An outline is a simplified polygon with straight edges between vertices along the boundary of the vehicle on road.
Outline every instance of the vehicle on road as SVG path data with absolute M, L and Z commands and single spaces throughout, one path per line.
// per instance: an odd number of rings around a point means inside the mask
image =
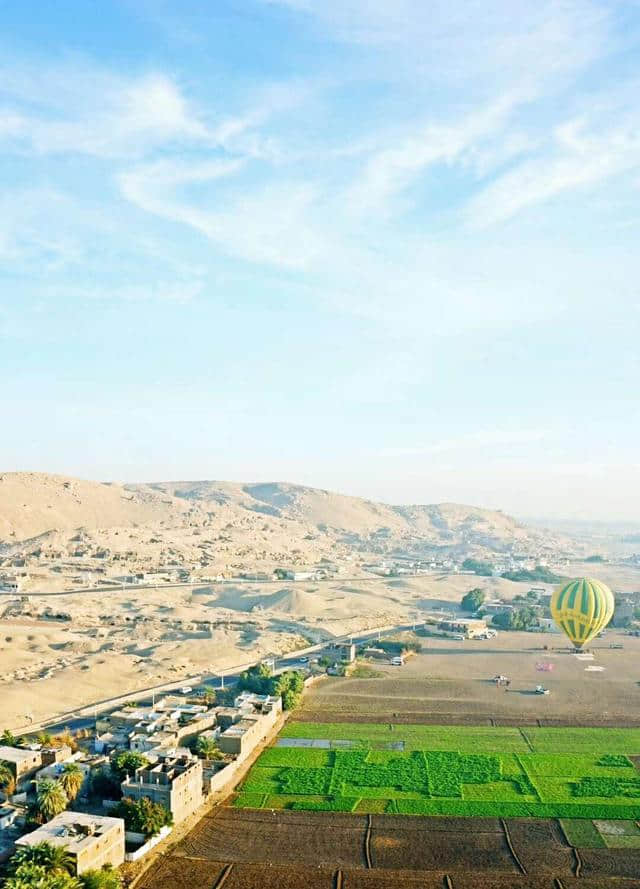
M 535 694 L 542 695 L 548 695 L 550 694 L 550 690 L 541 685 L 537 685 L 535 689 Z
M 299 658 L 299 662 L 302 663 L 307 663 L 309 662 L 309 658 L 306 656 L 302 656 Z
M 396 656 L 391 659 L 391 665 L 398 666 L 403 666 L 404 664 L 404 660 L 402 656 Z

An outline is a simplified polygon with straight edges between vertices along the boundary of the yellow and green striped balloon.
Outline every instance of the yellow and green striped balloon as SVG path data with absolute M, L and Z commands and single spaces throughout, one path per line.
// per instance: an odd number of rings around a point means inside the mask
M 584 578 L 572 580 L 554 591 L 550 605 L 552 615 L 556 623 L 566 634 L 572 642 L 576 649 L 580 649 L 606 627 L 614 613 L 614 597 L 610 589 L 598 580 Z

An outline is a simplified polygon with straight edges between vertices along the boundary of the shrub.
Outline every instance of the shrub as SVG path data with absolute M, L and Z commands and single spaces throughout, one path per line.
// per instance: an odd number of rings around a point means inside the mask
M 327 769 L 289 768 L 285 768 L 278 775 L 281 792 L 289 794 L 314 795 L 321 795 L 327 792 L 331 778 L 331 772 Z
M 597 765 L 601 766 L 626 768 L 631 767 L 631 763 L 626 756 L 617 754 L 606 754 L 598 758 Z
M 162 827 L 171 825 L 173 821 L 171 813 L 162 805 L 154 802 L 148 798 L 144 797 L 137 800 L 125 798 L 113 809 L 114 817 L 123 818 L 127 830 L 144 834 L 148 838 L 156 835 Z
M 627 797 L 640 798 L 640 778 L 623 779 L 610 777 L 595 777 L 587 776 L 572 785 L 573 796 L 580 797 L 593 797 L 608 798 Z

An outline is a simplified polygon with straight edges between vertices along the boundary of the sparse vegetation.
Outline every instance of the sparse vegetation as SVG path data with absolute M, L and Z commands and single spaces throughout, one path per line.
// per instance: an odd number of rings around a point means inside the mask
M 561 583 L 565 578 L 554 573 L 544 566 L 537 566 L 533 569 L 522 569 L 515 571 L 509 571 L 502 574 L 502 578 L 517 582 L 539 582 L 553 584 Z
M 492 576 L 494 569 L 491 563 L 473 558 L 467 558 L 461 563 L 462 570 L 472 572 L 479 576 Z

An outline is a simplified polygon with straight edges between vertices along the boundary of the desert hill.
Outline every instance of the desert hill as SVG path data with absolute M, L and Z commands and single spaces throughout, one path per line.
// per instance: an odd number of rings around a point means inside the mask
M 543 531 L 526 527 L 501 512 L 458 504 L 396 506 L 289 483 L 242 483 L 210 481 L 170 482 L 124 485 L 88 481 L 40 473 L 6 473 L 0 476 L 0 543 L 5 546 L 47 537 L 52 545 L 63 545 L 72 533 L 80 530 L 106 545 L 122 550 L 126 539 L 129 549 L 158 545 L 182 548 L 184 558 L 201 557 L 204 548 L 248 562 L 276 562 L 290 555 L 302 556 L 294 561 L 331 559 L 352 550 L 363 554 L 424 554 L 430 551 L 463 553 L 484 550 L 498 552 L 535 550 L 555 542 Z M 113 540 L 116 529 L 123 529 L 120 542 Z

